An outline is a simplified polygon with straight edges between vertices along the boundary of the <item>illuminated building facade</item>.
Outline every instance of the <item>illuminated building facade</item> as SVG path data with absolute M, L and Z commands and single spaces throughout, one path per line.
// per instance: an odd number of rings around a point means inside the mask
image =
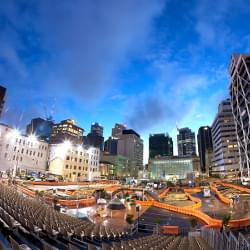
M 0 123 L 0 171 L 7 171 L 14 174 L 14 175 L 24 173 L 37 172 L 45 172 L 47 168 L 48 152 L 48 143 L 37 139 L 36 137 L 32 136 L 21 135 L 19 131 L 8 126 Z
M 171 157 L 162 157 L 151 159 L 149 161 L 149 166 L 150 176 L 152 179 L 159 180 L 165 180 L 174 181 L 179 180 L 186 179 L 188 174 L 194 174 L 198 172 L 200 167 L 199 160 L 200 159 L 196 156 L 186 157 L 180 157 L 175 156 Z
M 81 127 L 76 126 L 75 121 L 72 119 L 66 119 L 68 120 L 64 120 L 59 123 L 53 125 L 52 134 L 50 139 L 50 143 L 53 144 L 63 143 L 65 140 L 69 140 L 70 141 L 74 144 L 82 144 L 83 140 L 83 135 L 84 129 L 80 128 Z
M 225 177 L 238 176 L 240 164 L 239 166 L 239 153 L 236 133 L 234 119 L 232 112 L 231 104 L 230 99 L 226 99 L 219 104 L 218 112 L 211 127 L 213 145 L 213 149 L 212 166 L 210 173 L 212 176 L 219 177 Z
M 53 174 L 60 175 L 67 181 L 80 181 L 87 180 L 92 181 L 90 180 L 98 179 L 100 176 L 99 168 L 100 150 L 97 148 L 71 144 L 68 140 L 63 143 L 59 144 L 51 144 L 49 149 L 50 153 L 49 160 L 49 171 Z
M 240 159 L 240 166 L 241 178 L 245 178 L 250 179 L 250 116 L 250 54 L 236 54 L 231 56 L 231 62 L 229 68 L 229 72 L 231 77 L 230 84 L 230 91 L 232 110 L 234 118 L 235 125 Z

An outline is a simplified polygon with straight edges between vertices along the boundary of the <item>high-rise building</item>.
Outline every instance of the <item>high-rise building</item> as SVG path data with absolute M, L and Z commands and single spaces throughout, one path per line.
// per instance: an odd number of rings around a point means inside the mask
M 22 135 L 19 131 L 4 124 L 0 124 L 0 171 L 5 171 L 11 173 L 15 176 L 21 174 L 28 174 L 32 172 L 45 172 L 47 167 L 48 151 L 48 143 L 40 140 L 33 135 L 28 136 L 26 135 Z
M 40 118 L 35 118 L 31 120 L 30 125 L 29 123 L 26 127 L 26 134 L 28 135 L 32 134 L 39 138 L 40 139 L 49 142 L 51 136 L 54 123 L 53 122 L 51 119 L 47 119 L 47 120 Z
M 127 129 L 122 131 L 122 133 L 119 137 L 118 142 L 117 153 L 118 155 L 122 155 L 128 158 L 129 160 L 129 172 L 131 177 L 137 177 L 138 175 L 138 171 L 143 169 L 143 141 L 140 137 L 140 135 L 133 130 L 131 129 Z
M 177 136 L 178 152 L 178 156 L 187 156 L 196 155 L 196 148 L 195 137 L 195 133 L 191 131 L 192 130 L 186 127 L 187 128 L 184 128 L 178 129 L 179 134 Z
M 173 156 L 173 141 L 171 137 L 167 134 L 162 133 L 160 134 L 150 134 L 149 139 L 149 157 L 150 159 L 153 158 L 157 156 L 162 156 L 160 157 L 167 156 Z
M 59 123 L 53 125 L 52 136 L 51 134 L 50 143 L 53 144 L 58 144 L 62 143 L 66 140 L 68 140 L 72 142 L 70 143 L 76 144 L 80 144 L 80 146 L 83 142 L 83 135 L 84 129 L 80 128 L 81 127 L 76 126 L 75 121 L 72 119 L 66 119 L 68 120 L 64 120 Z
M 103 126 L 100 124 L 96 122 L 94 123 L 92 123 L 91 128 L 91 133 L 94 134 L 101 136 L 103 136 Z
M 123 130 L 127 129 L 127 127 L 125 125 L 116 123 L 114 128 L 112 128 L 112 137 L 117 138 L 119 138 L 120 134 L 121 135 Z
M 237 140 L 236 132 L 235 128 L 234 119 L 231 106 L 230 99 L 226 99 L 219 104 L 218 112 L 215 118 L 211 127 L 213 148 L 212 168 L 210 174 L 216 177 L 224 177 L 237 176 L 239 172 L 239 156 Z
M 201 171 L 204 172 L 208 172 L 209 168 L 208 162 L 206 162 L 206 152 L 209 153 L 206 151 L 212 150 L 213 146 L 212 143 L 212 139 L 211 128 L 208 126 L 204 126 L 199 128 L 197 138 L 198 145 L 198 149 L 200 160 Z M 208 154 L 207 155 L 208 157 Z
M 117 138 L 110 137 L 105 141 L 104 146 L 104 152 L 107 152 L 112 155 L 116 155 L 117 154 L 117 150 L 118 140 Z
M 0 116 L 1 116 L 4 106 L 5 102 L 6 88 L 2 86 L 0 86 Z
M 102 152 L 103 151 L 104 145 L 103 128 L 99 123 L 93 123 L 91 126 L 91 132 L 87 135 L 86 139 L 85 144 L 99 148 Z
M 234 119 L 239 150 L 240 162 L 240 166 L 241 178 L 246 177 L 250 179 L 250 124 L 250 107 L 249 103 L 250 99 L 250 54 L 236 54 L 232 55 L 230 64 L 229 71 L 231 77 L 230 84 L 230 90 L 231 102 Z

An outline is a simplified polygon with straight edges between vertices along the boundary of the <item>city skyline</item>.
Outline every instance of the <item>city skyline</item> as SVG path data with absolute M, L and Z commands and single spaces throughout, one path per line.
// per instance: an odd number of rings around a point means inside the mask
M 176 141 L 176 122 L 179 127 L 190 127 L 196 134 L 200 126 L 211 125 L 220 101 L 228 97 L 229 77 L 227 70 L 231 54 L 236 51 L 244 53 L 250 49 L 250 42 L 247 24 L 243 21 L 250 11 L 246 1 L 225 1 L 217 3 L 194 1 L 178 4 L 174 1 L 156 1 L 152 2 L 140 1 L 140 6 L 134 1 L 111 1 L 112 8 L 108 8 L 103 2 L 95 4 L 90 1 L 73 4 L 61 2 L 55 12 L 48 2 L 24 4 L 20 1 L 4 1 L 0 12 L 1 36 L 0 43 L 2 50 L 0 57 L 0 83 L 8 89 L 2 121 L 14 126 L 23 128 L 32 118 L 52 115 L 57 122 L 69 118 L 74 118 L 81 127 L 88 129 L 90 124 L 96 121 L 104 125 L 104 135 L 107 139 L 111 134 L 111 129 L 116 122 L 124 123 L 139 133 L 144 141 L 144 163 L 148 156 L 148 137 L 150 133 L 163 133 L 168 132 L 173 139 L 174 154 L 177 154 Z M 93 11 L 84 12 L 85 8 Z M 23 23 L 17 22 L 22 17 Z M 66 8 L 68 16 L 64 16 Z M 81 25 L 83 18 L 86 22 Z M 213 12 L 206 11 L 212 8 Z M 174 11 L 178 7 L 178 11 Z

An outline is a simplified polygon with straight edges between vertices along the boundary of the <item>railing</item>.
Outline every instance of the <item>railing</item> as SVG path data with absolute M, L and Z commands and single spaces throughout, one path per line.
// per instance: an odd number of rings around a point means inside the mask
M 231 203 L 231 200 L 228 198 L 222 195 L 218 190 L 216 186 L 217 185 L 211 184 L 210 187 L 211 189 L 222 202 L 228 205 L 232 204 Z
M 89 197 L 91 198 L 83 199 L 72 200 L 64 199 L 57 199 L 57 201 L 60 205 L 70 207 L 87 206 L 88 206 L 92 205 L 96 203 L 96 201 L 94 197 Z M 33 191 L 28 189 L 21 186 L 17 186 L 18 191 L 22 192 L 22 193 L 31 197 L 34 198 L 36 197 L 36 193 Z M 54 197 L 49 196 L 45 195 L 43 196 L 44 200 L 48 203 L 53 203 L 53 201 Z
M 185 191 L 186 196 L 192 201 L 196 203 L 193 205 L 186 206 L 183 208 L 189 208 L 196 209 L 201 207 L 202 206 L 202 202 L 201 199 L 198 198 L 193 196 L 190 194 L 186 192 Z
M 141 205 L 144 206 L 153 206 L 171 211 L 195 217 L 201 220 L 207 224 L 209 225 L 220 226 L 221 228 L 222 224 L 221 220 L 211 218 L 211 217 L 204 213 L 200 211 L 198 211 L 192 208 L 178 207 L 172 205 L 166 204 L 160 202 L 154 201 L 136 201 L 136 203 Z
M 170 190 L 170 188 L 166 188 L 168 189 L 164 189 L 159 195 L 160 198 L 164 198 L 166 195 Z
M 236 185 L 228 183 L 221 182 L 220 185 L 227 187 L 233 188 L 240 191 L 248 193 L 250 193 L 250 189 L 245 187 L 243 187 Z
M 203 227 L 201 231 L 201 235 L 203 239 L 207 242 L 209 246 L 215 250 L 250 250 L 250 244 L 244 236 L 240 233 L 239 232 L 238 239 L 230 230 L 229 232 L 223 231 L 212 229 L 208 229 Z

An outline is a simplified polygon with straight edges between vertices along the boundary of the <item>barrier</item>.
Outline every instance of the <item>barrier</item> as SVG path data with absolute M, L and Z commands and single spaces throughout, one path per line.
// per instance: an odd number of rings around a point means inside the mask
M 186 206 L 183 208 L 189 208 L 196 209 L 201 207 L 202 206 L 202 202 L 201 199 L 198 198 L 193 196 L 188 193 L 185 192 L 186 196 L 188 196 L 188 198 L 192 201 L 196 203 L 193 205 Z
M 57 201 L 60 205 L 69 207 L 74 208 L 72 207 L 85 206 L 90 206 L 95 204 L 96 202 L 95 197 L 92 197 L 85 199 L 71 200 L 57 199 Z M 19 191 L 33 198 L 37 197 L 36 196 L 36 193 L 33 191 L 23 187 L 19 186 L 17 186 L 18 191 Z M 53 203 L 54 197 L 51 197 L 47 195 L 44 196 L 45 201 L 49 203 Z
M 196 188 L 184 188 L 184 192 L 187 193 L 197 193 L 202 191 L 202 189 L 198 187 L 194 187 Z
M 192 208 L 178 207 L 172 205 L 166 204 L 160 202 L 154 201 L 136 201 L 136 203 L 141 205 L 142 206 L 153 206 L 171 211 L 182 214 L 190 216 L 195 217 L 209 225 L 212 225 L 221 227 L 222 225 L 222 221 L 220 220 L 211 218 L 211 217 L 204 213 L 200 211 L 196 210 Z
M 166 234 L 177 235 L 179 234 L 179 227 L 177 226 L 161 226 L 161 229 L 160 227 L 162 234 Z
M 166 196 L 166 195 L 170 190 L 170 188 L 166 188 L 168 189 L 162 190 L 164 191 L 160 193 L 159 197 L 162 198 Z
M 210 187 L 211 189 L 222 202 L 228 205 L 232 204 L 231 203 L 231 200 L 228 198 L 222 195 L 217 189 L 215 185 L 211 184 Z
M 77 185 L 87 185 L 85 186 L 94 185 L 102 184 L 109 185 L 119 185 L 119 182 L 117 181 L 100 181 L 88 182 L 84 181 L 80 182 L 61 182 L 55 181 L 57 182 L 40 181 L 32 181 L 30 182 L 25 182 L 25 184 L 39 185 L 52 186 L 60 186 Z
M 245 187 L 243 187 L 236 185 L 228 183 L 225 183 L 221 182 L 220 185 L 224 185 L 222 186 L 233 188 L 242 192 L 250 193 L 250 189 Z

